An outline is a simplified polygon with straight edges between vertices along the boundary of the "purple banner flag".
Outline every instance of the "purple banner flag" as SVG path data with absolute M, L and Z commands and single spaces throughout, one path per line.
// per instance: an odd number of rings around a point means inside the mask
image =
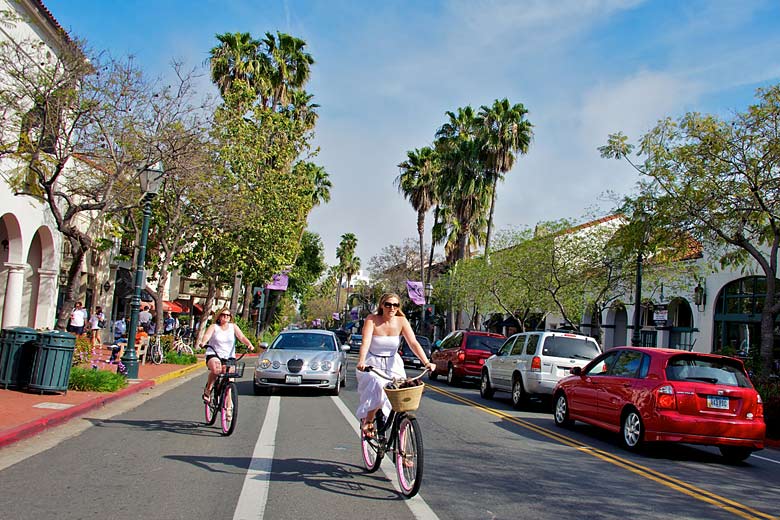
M 332 318 L 335 320 L 339 320 L 340 318 L 340 314 L 338 312 L 334 312 L 333 314 L 332 312 Z
M 271 282 L 265 286 L 271 290 L 279 290 L 286 291 L 288 287 L 288 275 L 285 273 L 280 273 L 274 275 Z
M 407 280 L 406 282 L 407 286 L 408 294 L 413 303 L 417 305 L 424 305 L 426 302 L 425 298 L 424 289 L 422 282 Z

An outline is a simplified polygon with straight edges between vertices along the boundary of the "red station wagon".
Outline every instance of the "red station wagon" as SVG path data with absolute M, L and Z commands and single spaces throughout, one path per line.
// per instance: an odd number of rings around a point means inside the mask
M 572 375 L 559 381 L 553 392 L 554 419 L 557 426 L 567 426 L 579 420 L 620 434 L 623 446 L 634 450 L 644 442 L 665 441 L 717 446 L 725 458 L 731 461 L 743 461 L 754 451 L 764 448 L 765 427 L 761 397 L 753 387 L 741 361 L 732 357 L 660 348 L 618 347 L 600 355 L 583 368 L 572 368 Z
M 455 385 L 464 378 L 480 378 L 485 360 L 497 352 L 507 338 L 503 335 L 481 331 L 458 330 L 453 332 L 443 339 L 439 348 L 432 353 L 431 361 L 436 364 L 436 371 L 428 376 L 434 380 L 441 374 L 446 374 L 447 382 L 451 385 Z

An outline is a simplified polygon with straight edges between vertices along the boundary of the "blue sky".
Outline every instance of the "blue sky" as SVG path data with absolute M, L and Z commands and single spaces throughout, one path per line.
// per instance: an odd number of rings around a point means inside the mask
M 541 220 L 580 219 L 588 213 L 605 214 L 611 205 L 600 196 L 607 190 L 630 193 L 638 177 L 623 163 L 601 159 L 596 148 L 605 143 L 608 134 L 619 130 L 636 139 L 659 119 L 692 111 L 715 113 L 725 117 L 754 103 L 755 88 L 780 82 L 780 1 L 617 0 L 369 1 L 131 0 L 43 0 L 63 27 L 95 47 L 118 55 L 132 53 L 150 74 L 165 76 L 174 57 L 193 67 L 202 67 L 217 33 L 242 31 L 260 37 L 267 31 L 283 31 L 304 39 L 316 61 L 308 89 L 320 105 L 316 144 L 322 149 L 316 161 L 326 168 L 334 185 L 330 203 L 311 212 L 310 229 L 322 235 L 328 263 L 335 263 L 335 251 L 342 233 L 355 232 L 363 266 L 385 246 L 416 236 L 416 214 L 392 185 L 407 150 L 429 145 L 449 110 L 468 105 L 478 107 L 504 97 L 527 108 L 536 133 L 529 154 L 520 158 L 499 189 L 495 220 L 497 228 L 532 226 Z M 203 90 L 212 89 L 204 70 Z

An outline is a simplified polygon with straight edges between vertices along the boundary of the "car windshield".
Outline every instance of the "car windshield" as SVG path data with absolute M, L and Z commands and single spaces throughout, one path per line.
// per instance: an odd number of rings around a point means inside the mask
M 673 357 L 668 362 L 666 370 L 667 379 L 675 381 L 696 381 L 729 386 L 748 387 L 752 386 L 747 376 L 738 361 L 724 358 L 713 358 L 691 355 Z
M 285 334 L 279 335 L 269 348 L 273 350 L 296 350 L 319 351 L 335 351 L 335 346 L 331 337 L 323 334 L 314 334 L 296 333 L 294 334 Z
M 498 351 L 505 341 L 505 338 L 498 337 L 482 336 L 473 335 L 475 336 L 467 336 L 466 347 L 468 349 L 486 351 L 494 353 Z
M 582 359 L 589 360 L 595 358 L 600 352 L 596 344 L 583 338 L 570 337 L 564 336 L 548 336 L 544 342 L 542 354 L 548 356 L 575 359 Z

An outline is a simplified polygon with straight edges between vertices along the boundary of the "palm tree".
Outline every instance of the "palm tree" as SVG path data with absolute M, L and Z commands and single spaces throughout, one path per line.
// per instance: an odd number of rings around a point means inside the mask
M 410 202 L 412 206 L 417 212 L 417 227 L 419 239 L 420 259 L 420 277 L 421 283 L 425 283 L 424 235 L 425 215 L 436 202 L 436 185 L 439 168 L 438 158 L 435 151 L 430 146 L 407 152 L 407 160 L 398 165 L 401 172 L 395 181 L 399 190 Z
M 307 45 L 303 40 L 278 31 L 275 37 L 272 33 L 267 32 L 262 42 L 265 46 L 265 50 L 271 66 L 269 73 L 269 83 L 268 88 L 262 95 L 264 104 L 270 101 L 270 108 L 289 104 L 291 100 L 291 92 L 303 88 L 310 78 L 311 65 L 315 63 L 313 57 L 303 49 Z
M 336 255 L 339 261 L 339 286 L 337 290 L 336 309 L 339 310 L 340 300 L 340 290 L 343 277 L 346 273 L 353 259 L 355 250 L 357 245 L 357 237 L 352 233 L 346 233 L 341 236 L 341 241 L 337 249 Z
M 513 167 L 516 154 L 523 154 L 527 153 L 533 134 L 531 123 L 523 118 L 528 112 L 522 104 L 511 105 L 505 97 L 501 100 L 495 100 L 492 107 L 482 106 L 479 114 L 479 118 L 485 138 L 484 149 L 486 156 L 488 183 L 492 193 L 487 228 L 487 236 L 485 242 L 485 258 L 489 263 L 489 250 L 492 231 L 498 181 L 503 180 L 504 175 Z
M 208 61 L 210 68 L 212 82 L 218 87 L 223 98 L 237 80 L 243 80 L 251 87 L 257 89 L 257 83 L 263 74 L 263 62 L 258 53 L 260 42 L 252 38 L 249 33 L 231 33 L 217 34 L 216 38 L 220 43 L 211 49 Z

